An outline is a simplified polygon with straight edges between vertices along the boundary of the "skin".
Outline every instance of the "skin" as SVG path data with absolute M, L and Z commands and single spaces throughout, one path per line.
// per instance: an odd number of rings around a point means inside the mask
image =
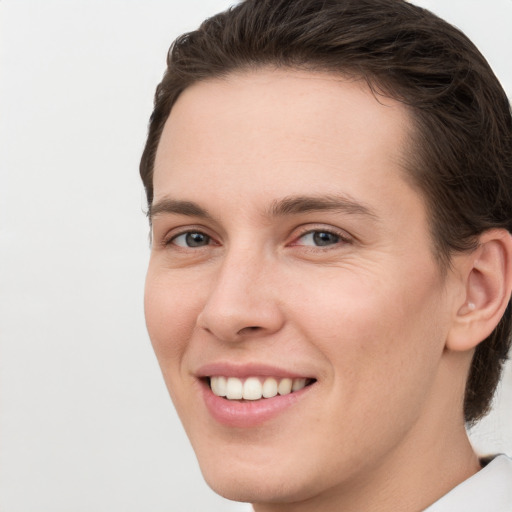
M 256 511 L 415 511 L 423 509 L 480 468 L 463 429 L 462 398 L 472 351 L 446 348 L 457 316 L 467 299 L 467 260 L 462 256 L 443 274 L 434 256 L 424 201 L 406 178 L 403 163 L 412 124 L 406 107 L 390 99 L 375 98 L 364 83 L 314 72 L 262 69 L 192 85 L 180 96 L 167 121 L 156 157 L 154 184 L 153 244 L 146 285 L 145 306 L 148 329 L 167 387 L 196 453 L 205 479 L 215 491 L 229 498 L 253 503 Z M 197 373 L 201 365 L 217 362 L 269 364 L 317 379 L 294 405 L 270 420 L 251 428 L 230 428 L 215 421 L 205 406 Z M 301 199 L 289 211 L 271 212 L 283 198 L 343 199 L 343 207 L 306 209 Z M 203 245 L 188 247 L 186 233 L 206 234 Z M 194 202 L 195 209 L 178 208 L 168 200 Z M 327 245 L 316 245 L 319 233 L 327 233 Z

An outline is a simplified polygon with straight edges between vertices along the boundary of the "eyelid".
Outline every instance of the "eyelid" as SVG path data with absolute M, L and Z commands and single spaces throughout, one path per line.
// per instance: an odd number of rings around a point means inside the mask
M 169 240 L 168 244 L 172 244 L 184 249 L 196 249 L 209 246 L 212 240 L 210 236 L 204 233 L 196 231 L 188 231 L 174 236 Z M 198 235 L 200 236 L 201 240 L 205 244 L 202 243 L 198 245 L 188 245 L 188 238 L 190 235 L 194 235 L 194 239 Z M 184 243 L 178 243 L 177 241 L 182 238 L 184 238 Z
M 323 232 L 330 233 L 340 238 L 340 244 L 354 243 L 355 238 L 344 230 L 331 225 L 319 224 L 305 224 L 294 229 L 290 235 L 291 242 L 287 243 L 288 246 L 298 246 L 315 248 L 315 246 L 302 245 L 298 243 L 301 238 L 308 234 L 316 232 Z M 185 225 L 172 228 L 159 238 L 159 245 L 164 248 L 170 246 L 173 240 L 182 235 L 189 233 L 199 233 L 203 234 L 209 238 L 211 243 L 207 245 L 222 245 L 219 241 L 217 236 L 211 232 L 211 230 L 202 225 Z M 339 244 L 335 244 L 328 246 L 317 246 L 318 249 L 322 250 L 339 246 Z M 186 248 L 175 245 L 175 247 Z M 198 248 L 190 248 L 196 250 Z
M 293 237 L 292 242 L 287 245 L 317 248 L 323 250 L 339 246 L 339 244 L 335 244 L 324 246 L 314 246 L 304 245 L 297 243 L 300 239 L 309 234 L 319 232 L 329 233 L 339 237 L 341 245 L 342 244 L 352 243 L 355 239 L 344 230 L 333 226 L 319 225 L 314 225 L 308 224 L 298 228 L 299 232 L 292 235 Z
M 163 247 L 168 247 L 170 244 L 183 249 L 187 248 L 171 243 L 178 237 L 190 233 L 199 233 L 204 235 L 208 237 L 212 243 L 207 245 L 220 245 L 217 239 L 205 226 L 197 225 L 187 225 L 185 226 L 179 226 L 167 231 L 165 235 L 161 237 L 160 245 Z M 193 248 L 189 248 L 192 249 L 197 250 L 197 248 Z

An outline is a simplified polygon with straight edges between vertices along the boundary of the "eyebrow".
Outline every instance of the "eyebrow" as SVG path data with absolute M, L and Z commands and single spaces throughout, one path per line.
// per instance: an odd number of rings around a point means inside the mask
M 165 198 L 149 206 L 147 214 L 151 222 L 151 220 L 155 217 L 162 214 L 173 214 L 199 217 L 207 219 L 212 219 L 211 215 L 203 208 L 191 201 L 176 200 L 171 198 Z
M 348 196 L 342 195 L 324 195 L 320 196 L 290 196 L 273 202 L 269 210 L 269 216 L 283 216 L 311 212 L 330 211 L 356 215 L 360 215 L 377 218 L 376 214 L 370 207 L 359 202 Z
M 354 215 L 360 215 L 377 218 L 375 212 L 368 206 L 356 201 L 348 196 L 333 195 L 311 196 L 290 196 L 277 200 L 273 201 L 265 214 L 268 217 L 279 217 L 304 213 L 327 211 L 344 213 Z M 164 198 L 149 207 L 148 214 L 150 221 L 155 217 L 162 214 L 174 214 L 207 219 L 213 219 L 208 211 L 192 201 L 186 201 L 169 198 Z

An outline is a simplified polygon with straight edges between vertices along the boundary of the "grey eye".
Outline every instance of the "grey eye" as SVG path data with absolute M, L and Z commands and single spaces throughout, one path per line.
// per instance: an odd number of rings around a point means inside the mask
M 188 232 L 182 234 L 175 237 L 172 241 L 177 246 L 190 248 L 193 247 L 200 247 L 209 245 L 211 238 L 207 235 L 200 232 Z
M 318 231 L 314 231 L 313 234 L 313 240 L 316 246 L 323 246 L 335 244 L 340 241 L 340 237 L 334 233 Z
M 342 238 L 340 236 L 334 233 L 326 231 L 321 231 L 317 230 L 306 233 L 300 238 L 300 245 L 309 246 L 326 246 L 338 244 Z

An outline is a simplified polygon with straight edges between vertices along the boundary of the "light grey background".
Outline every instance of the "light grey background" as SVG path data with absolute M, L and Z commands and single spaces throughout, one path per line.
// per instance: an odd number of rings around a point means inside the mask
M 172 39 L 230 3 L 224 0 L 0 0 L 0 494 L 0 512 L 182 512 L 246 510 L 244 506 L 219 499 L 203 483 L 192 452 L 168 398 L 145 330 L 142 307 L 143 280 L 148 257 L 147 229 L 138 166 L 155 87 L 164 69 L 166 51 Z M 425 0 L 416 2 L 430 8 L 467 31 L 488 58 L 511 96 L 512 92 L 512 0 Z M 507 451 L 512 455 L 512 374 L 509 367 L 494 413 L 472 434 L 481 452 Z

